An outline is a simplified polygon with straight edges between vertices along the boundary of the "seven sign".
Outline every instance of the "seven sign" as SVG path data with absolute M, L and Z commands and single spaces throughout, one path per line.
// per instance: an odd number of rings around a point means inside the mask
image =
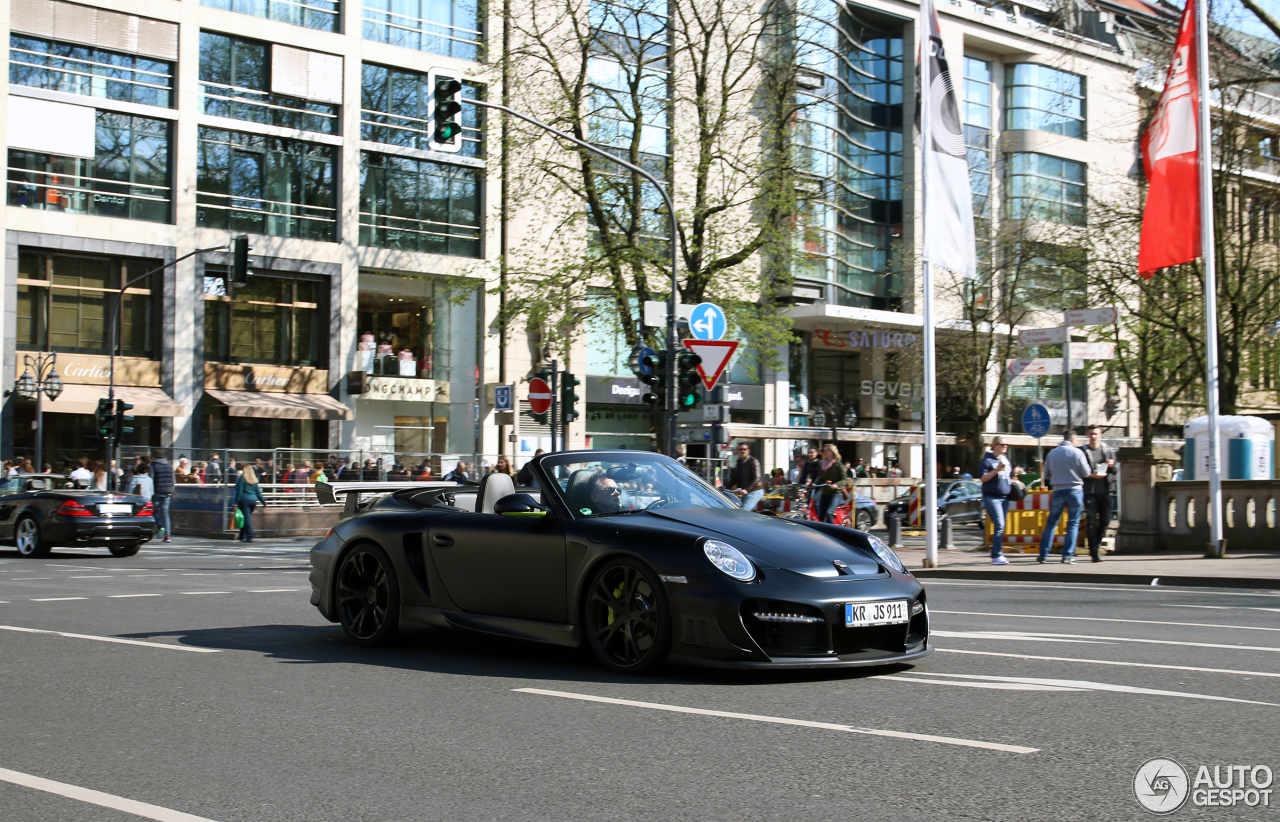
M 542 378 L 532 378 L 529 383 L 529 399 L 531 411 L 536 414 L 546 413 L 550 407 L 552 399 L 551 387 Z

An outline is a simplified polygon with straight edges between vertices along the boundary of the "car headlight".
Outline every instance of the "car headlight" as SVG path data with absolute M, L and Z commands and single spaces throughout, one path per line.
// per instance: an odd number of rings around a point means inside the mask
M 866 534 L 868 540 L 873 550 L 882 561 L 889 566 L 900 572 L 905 572 L 905 566 L 889 546 L 877 537 L 870 534 Z
M 730 577 L 740 581 L 749 581 L 754 578 L 756 571 L 749 559 L 730 544 L 716 540 L 706 540 L 702 547 L 706 556 L 713 566 Z

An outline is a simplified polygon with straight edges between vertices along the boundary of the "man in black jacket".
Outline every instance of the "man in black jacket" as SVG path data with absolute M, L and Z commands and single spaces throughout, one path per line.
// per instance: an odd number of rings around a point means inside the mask
M 1088 431 L 1088 443 L 1081 448 L 1092 471 L 1083 482 L 1084 508 L 1087 519 L 1086 534 L 1092 562 L 1101 562 L 1100 545 L 1110 523 L 1112 511 L 1112 493 L 1117 479 L 1116 454 L 1115 449 L 1101 441 L 1102 431 L 1101 426 L 1091 426 Z
M 750 446 L 746 443 L 741 443 L 737 446 L 738 460 L 731 474 L 729 489 L 739 492 L 741 508 L 749 511 L 754 509 L 763 496 L 762 470 L 759 461 L 750 454 Z
M 152 501 L 154 516 L 165 543 L 171 542 L 170 504 L 174 488 L 174 471 L 161 449 L 153 449 L 149 473 L 152 479 L 154 488 Z

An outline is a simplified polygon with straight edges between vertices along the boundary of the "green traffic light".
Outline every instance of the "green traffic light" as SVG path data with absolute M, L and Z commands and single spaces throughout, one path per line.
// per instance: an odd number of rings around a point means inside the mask
M 437 126 L 435 130 L 435 138 L 436 142 L 447 142 L 462 132 L 462 127 L 458 124 L 454 122 L 446 122 Z

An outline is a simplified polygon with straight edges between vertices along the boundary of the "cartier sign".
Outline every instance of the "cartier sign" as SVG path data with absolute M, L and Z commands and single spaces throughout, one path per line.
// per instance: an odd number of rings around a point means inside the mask
M 449 402 L 449 382 L 424 379 L 377 376 L 370 376 L 367 381 L 367 391 L 360 395 L 360 399 L 369 400 L 394 400 L 428 402 Z
M 239 365 L 211 362 L 205 362 L 205 388 L 271 393 L 327 393 L 329 389 L 328 371 L 307 367 L 288 367 L 257 365 Z
M 59 356 L 56 367 L 64 382 L 72 384 L 90 384 L 107 385 L 111 380 L 111 360 L 107 357 L 63 354 Z M 160 362 L 153 360 L 136 358 L 116 357 L 115 362 L 115 385 L 161 386 Z M 20 363 L 23 354 L 28 352 L 18 351 L 17 358 Z

